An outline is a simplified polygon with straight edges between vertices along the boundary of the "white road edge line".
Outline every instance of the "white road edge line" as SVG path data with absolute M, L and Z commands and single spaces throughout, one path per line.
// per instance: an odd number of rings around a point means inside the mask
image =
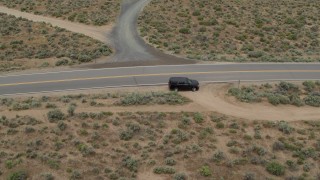
M 149 67 L 178 67 L 183 66 L 187 67 L 194 66 L 213 66 L 232 65 L 247 65 L 245 64 L 254 65 L 292 65 L 290 64 L 297 65 L 297 64 L 304 65 L 312 65 L 317 64 L 315 65 L 320 65 L 320 63 L 315 63 L 317 62 L 311 63 L 292 63 L 288 62 L 290 63 L 233 63 L 215 64 L 194 64 L 176 65 L 166 65 L 148 66 L 141 66 L 123 67 L 108 68 L 90 69 L 82 69 L 66 71 L 58 71 L 44 72 L 34 73 L 18 74 L 6 75 L 0 76 L 0 78 L 7 77 L 26 76 L 34 75 L 51 74 L 66 73 L 77 72 L 96 71 L 101 71 L 109 69 L 109 70 L 116 69 L 133 69 Z
M 98 89 L 116 88 L 129 87 L 149 86 L 163 86 L 168 84 L 166 83 L 156 83 L 154 84 L 146 84 L 128 85 L 110 86 L 95 87 L 89 88 L 68 89 L 62 90 L 45 91 L 33 92 L 22 93 L 4 94 L 0 95 L 0 97 L 5 96 L 24 95 L 41 94 L 58 92 L 77 91 L 91 90 Z M 259 82 L 286 81 L 297 81 L 316 80 L 320 80 L 318 79 L 266 79 L 264 80 L 240 80 L 240 82 Z M 203 83 L 222 83 L 239 82 L 239 80 L 227 80 L 225 81 L 200 81 L 201 85 Z

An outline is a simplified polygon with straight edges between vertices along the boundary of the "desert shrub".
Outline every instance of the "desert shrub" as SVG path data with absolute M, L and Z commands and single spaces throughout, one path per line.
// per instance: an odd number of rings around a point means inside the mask
M 65 115 L 61 110 L 57 109 L 50 111 L 47 113 L 47 116 L 50 122 L 56 122 L 60 120 L 63 120 L 65 116 Z
M 282 95 L 280 95 L 278 96 L 281 104 L 290 104 L 291 102 L 290 103 L 290 98 L 286 96 Z
M 246 172 L 243 179 L 246 180 L 255 180 L 255 174 L 250 172 Z
M 218 163 L 219 163 L 226 158 L 225 157 L 225 156 L 223 152 L 222 151 L 218 151 L 215 153 L 214 154 L 212 157 L 212 161 Z
M 278 84 L 278 88 L 280 92 L 288 93 L 289 92 L 297 92 L 299 91 L 299 87 L 296 85 L 295 84 L 283 81 L 282 81 Z
M 271 162 L 266 165 L 266 169 L 269 173 L 277 176 L 281 176 L 284 175 L 285 171 L 285 167 L 282 165 L 276 162 Z
M 290 171 L 296 171 L 298 169 L 297 165 L 294 161 L 290 160 L 288 160 L 287 159 L 286 164 L 288 167 Z
M 296 106 L 299 107 L 304 105 L 304 103 L 299 96 L 295 95 L 292 95 L 288 98 L 290 98 L 291 104 Z
M 45 68 L 50 66 L 51 65 L 47 62 L 43 62 L 39 67 L 41 68 Z
M 313 158 L 317 157 L 318 153 L 314 150 L 316 149 L 311 148 L 308 148 L 304 149 L 296 149 L 293 153 L 293 157 L 297 157 L 301 160 L 304 160 L 308 158 Z
M 55 169 L 59 169 L 60 167 L 60 161 L 58 160 L 56 160 L 48 158 L 46 158 L 48 159 L 44 158 L 45 159 L 47 160 L 42 160 L 45 161 L 46 161 L 46 162 L 50 168 Z
M 124 166 L 130 170 L 130 171 L 137 172 L 138 170 L 138 160 L 136 160 L 130 157 L 131 156 L 126 156 L 122 161 L 123 166 Z
M 171 92 L 167 93 L 161 92 L 151 92 L 149 93 L 132 93 L 128 94 L 124 97 L 118 102 L 115 104 L 120 105 L 126 106 L 133 105 L 139 105 L 158 104 L 167 104 L 171 105 L 184 104 L 191 101 L 189 99 L 180 95 L 176 92 Z
M 200 10 L 196 10 L 191 14 L 194 16 L 200 16 L 201 14 Z
M 317 95 L 310 94 L 312 95 L 308 95 L 307 97 L 304 98 L 305 105 L 306 104 L 310 106 L 316 107 L 320 107 L 320 95 L 316 94 Z
M 25 110 L 26 110 L 30 109 L 30 105 L 26 103 L 24 103 L 14 102 L 12 105 L 12 109 L 16 111 Z
M 28 175 L 26 171 L 19 171 L 11 173 L 10 173 L 7 178 L 9 180 L 26 180 L 28 179 Z
M 248 57 L 251 58 L 259 58 L 263 56 L 263 52 L 261 51 L 252 51 L 248 52 Z
M 165 160 L 165 164 L 171 166 L 172 166 L 176 165 L 176 161 L 174 159 L 170 158 L 166 158 Z
M 127 123 L 126 125 L 127 129 L 133 132 L 139 132 L 140 131 L 140 127 L 139 124 L 131 123 Z
M 57 108 L 57 105 L 52 103 L 51 103 L 47 103 L 45 107 L 48 108 L 54 108 L 52 109 Z
M 66 59 L 60 59 L 62 60 L 58 60 L 55 64 L 55 66 L 64 66 L 69 64 L 69 61 Z
M 179 31 L 180 33 L 185 34 L 190 34 L 191 32 L 189 28 L 181 28 Z
M 234 129 L 239 129 L 240 127 L 237 122 L 232 122 L 229 126 L 229 128 Z
M 184 131 L 177 129 L 173 129 L 172 131 L 171 129 L 172 141 L 175 144 L 179 144 L 183 142 L 188 140 L 189 136 L 189 134 Z
M 286 134 L 290 134 L 294 129 L 286 122 L 284 121 L 280 121 L 278 124 L 278 129 L 282 132 Z
M 267 150 L 265 148 L 254 145 L 252 148 L 252 151 L 256 153 L 257 155 L 262 156 L 266 155 L 267 154 Z
M 267 98 L 269 103 L 273 105 L 279 105 L 280 104 L 280 100 L 279 100 L 278 96 L 274 95 L 275 94 L 270 94 Z
M 85 112 L 82 112 L 77 115 L 80 119 L 85 119 L 89 118 L 89 114 Z
M 184 116 L 179 124 L 179 128 L 185 128 L 191 124 L 191 121 L 189 117 Z
M 95 153 L 94 149 L 83 143 L 81 143 L 77 145 L 78 150 L 82 153 L 83 157 L 84 156 L 94 155 Z
M 230 88 L 228 91 L 229 94 L 233 96 L 239 96 L 241 93 L 241 89 L 237 88 Z
M 274 151 L 285 150 L 285 146 L 282 142 L 278 141 L 274 142 L 272 147 Z
M 205 165 L 206 166 L 203 166 L 199 169 L 200 175 L 207 177 L 212 175 L 212 174 L 211 170 L 209 166 Z
M 11 169 L 14 168 L 14 167 L 22 162 L 21 159 L 16 159 L 18 160 L 6 160 L 5 162 L 5 166 L 7 169 Z
M 305 163 L 303 166 L 303 170 L 306 172 L 309 172 L 311 169 L 311 165 L 309 163 Z
M 12 98 L 0 98 L 0 105 L 10 106 L 14 101 Z
M 75 171 L 72 171 L 70 179 L 73 180 L 81 179 L 82 178 L 82 174 L 77 170 L 73 170 Z
M 123 140 L 127 141 L 131 139 L 132 139 L 132 138 L 134 134 L 132 130 L 125 130 L 121 131 L 121 132 L 119 136 L 121 140 Z
M 202 114 L 197 112 L 197 114 L 196 112 L 193 116 L 194 121 L 197 123 L 202 123 L 204 120 L 204 118 Z
M 45 178 L 43 179 L 46 180 L 54 180 L 55 179 L 53 175 L 50 173 L 45 173 L 41 174 L 41 177 Z
M 31 133 L 35 132 L 35 129 L 31 127 L 26 127 L 25 129 L 25 133 Z
M 187 180 L 187 175 L 183 173 L 176 173 L 175 175 L 174 173 L 173 179 L 176 180 Z
M 260 102 L 261 100 L 261 96 L 260 98 L 253 87 L 243 87 L 240 89 L 236 88 L 232 88 L 228 90 L 228 93 L 233 96 L 234 96 L 239 100 L 243 102 L 249 102 L 247 103 L 254 102 Z
M 223 129 L 225 127 L 224 123 L 220 122 L 219 122 L 216 124 L 216 128 L 221 129 Z
M 316 85 L 314 81 L 304 81 L 303 84 L 304 85 L 306 90 L 310 92 L 316 87 Z
M 58 121 L 57 127 L 62 131 L 63 131 L 67 128 L 67 124 L 62 121 Z
M 231 147 L 237 145 L 238 143 L 238 142 L 234 140 L 229 140 L 231 141 L 228 141 L 226 145 L 228 146 L 226 147 Z
M 76 107 L 75 105 L 71 105 L 69 106 L 67 111 L 68 111 L 69 116 L 74 116 L 74 114 Z
M 175 169 L 171 167 L 161 166 L 163 167 L 155 167 L 153 170 L 154 173 L 157 174 L 173 174 L 175 173 Z

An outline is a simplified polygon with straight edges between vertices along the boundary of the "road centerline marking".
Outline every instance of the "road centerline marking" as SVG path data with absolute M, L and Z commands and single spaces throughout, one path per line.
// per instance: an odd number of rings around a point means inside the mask
M 110 79 L 124 78 L 137 77 L 141 77 L 158 76 L 179 75 L 187 75 L 208 74 L 213 74 L 242 73 L 274 73 L 276 72 L 281 73 L 285 73 L 292 72 L 290 73 L 299 72 L 320 72 L 320 70 L 247 70 L 245 71 L 216 71 L 196 72 L 186 72 L 166 73 L 145 74 L 134 74 L 128 75 L 108 76 L 102 76 L 83 78 L 62 79 L 52 80 L 36 81 L 26 82 L 10 83 L 4 84 L 0 84 L 0 87 L 11 86 L 26 85 L 35 84 L 56 83 L 63 82 L 82 81 L 89 80 Z

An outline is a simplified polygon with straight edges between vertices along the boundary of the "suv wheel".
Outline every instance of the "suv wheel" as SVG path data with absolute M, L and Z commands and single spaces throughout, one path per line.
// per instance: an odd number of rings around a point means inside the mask
M 194 92 L 197 90 L 194 86 L 192 89 L 193 93 Z
M 178 88 L 174 88 L 174 91 L 177 92 L 178 92 Z

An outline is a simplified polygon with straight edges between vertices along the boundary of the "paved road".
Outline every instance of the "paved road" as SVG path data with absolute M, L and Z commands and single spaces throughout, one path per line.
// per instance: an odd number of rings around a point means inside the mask
M 170 55 L 162 53 L 162 52 L 147 44 L 144 41 L 139 35 L 137 31 L 137 21 L 140 13 L 143 9 L 151 0 L 123 0 L 122 2 L 120 15 L 118 18 L 116 25 L 108 37 L 110 40 L 111 44 L 115 49 L 115 53 L 111 59 L 113 60 L 112 63 L 101 64 L 97 65 L 93 64 L 86 66 L 90 68 L 109 67 L 113 64 L 116 64 L 116 66 L 127 66 L 127 63 L 133 63 L 133 65 L 147 65 L 152 64 L 156 65 L 167 64 L 187 64 L 194 63 L 194 61 L 188 60 Z
M 54 72 L 16 75 L 4 76 L 0 76 L 0 95 L 9 95 L 23 93 L 31 93 L 55 91 L 94 88 L 111 87 L 132 86 L 153 85 L 166 84 L 170 76 L 185 76 L 199 80 L 201 82 L 217 81 L 222 82 L 232 81 L 271 80 L 295 80 L 320 79 L 320 64 L 220 64 L 216 65 L 210 64 L 195 64 L 193 65 L 152 66 L 117 68 L 96 69 Z

